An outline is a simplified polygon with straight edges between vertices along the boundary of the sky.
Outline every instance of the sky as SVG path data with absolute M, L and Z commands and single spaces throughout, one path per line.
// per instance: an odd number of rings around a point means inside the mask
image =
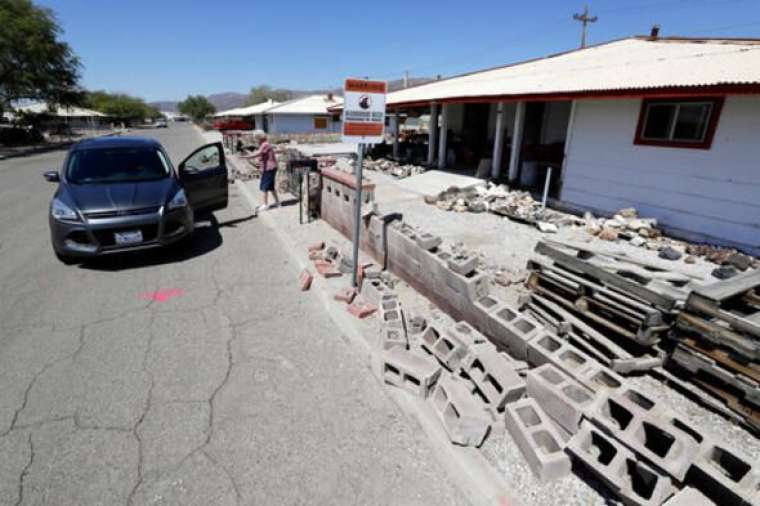
M 581 26 L 571 15 L 583 11 L 583 0 L 411 1 L 386 0 L 378 3 L 353 0 L 317 1 L 218 0 L 210 3 L 193 0 L 34 0 L 37 4 L 52 8 L 62 26 L 63 36 L 83 61 L 82 82 L 86 88 L 130 93 L 150 100 L 179 100 L 190 94 L 208 94 L 231 91 L 246 92 L 253 86 L 264 84 L 294 89 L 339 88 L 346 77 L 367 77 L 389 80 L 400 79 L 407 69 L 412 76 L 449 76 L 572 49 L 579 45 Z M 661 24 L 661 35 L 760 38 L 760 0 L 597 0 L 588 2 L 590 13 L 599 19 L 589 26 L 588 42 L 592 44 L 637 34 L 647 34 L 654 23 Z

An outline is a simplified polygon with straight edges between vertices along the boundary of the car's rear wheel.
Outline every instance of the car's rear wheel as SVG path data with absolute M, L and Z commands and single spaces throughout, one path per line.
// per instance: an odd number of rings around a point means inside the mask
M 73 257 L 59 253 L 60 252 L 54 251 L 55 255 L 57 259 L 61 262 L 66 265 L 73 265 L 79 262 L 77 259 Z

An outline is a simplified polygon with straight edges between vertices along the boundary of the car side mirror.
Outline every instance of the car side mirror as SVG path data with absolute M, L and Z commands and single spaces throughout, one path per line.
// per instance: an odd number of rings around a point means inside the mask
M 44 177 L 46 181 L 54 183 L 60 182 L 60 176 L 58 172 L 56 171 L 48 171 L 43 174 L 43 178 Z

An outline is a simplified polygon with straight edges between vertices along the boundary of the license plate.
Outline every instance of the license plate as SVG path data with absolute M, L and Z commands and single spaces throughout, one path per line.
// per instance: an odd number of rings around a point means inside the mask
M 130 231 L 118 232 L 114 233 L 114 237 L 116 245 L 127 245 L 132 244 L 139 243 L 143 241 L 143 236 L 141 230 Z

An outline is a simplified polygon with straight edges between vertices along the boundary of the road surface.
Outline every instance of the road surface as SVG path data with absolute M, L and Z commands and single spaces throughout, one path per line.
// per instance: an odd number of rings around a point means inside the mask
M 194 243 L 189 249 L 108 259 L 81 266 L 65 266 L 56 260 L 48 243 L 47 206 L 54 189 L 40 174 L 60 166 L 64 153 L 58 152 L 0 161 L 0 443 L 0 505 L 66 505 L 403 504 L 466 504 L 433 456 L 424 435 L 394 405 L 326 315 L 317 298 L 297 291 L 297 268 L 269 230 L 258 220 L 232 186 L 230 207 L 198 226 Z M 178 124 L 166 130 L 142 132 L 163 142 L 176 164 L 203 140 L 191 126 Z

